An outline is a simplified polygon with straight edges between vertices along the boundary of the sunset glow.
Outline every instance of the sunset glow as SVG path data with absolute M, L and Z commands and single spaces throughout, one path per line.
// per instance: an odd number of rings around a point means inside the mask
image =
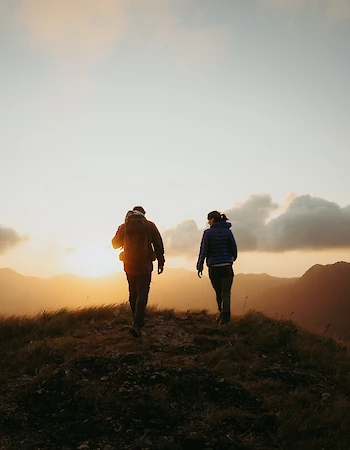
M 9 267 L 23 274 L 46 277 L 67 272 L 81 275 L 96 276 L 123 270 L 117 253 L 108 247 L 118 226 L 123 223 L 126 212 L 135 205 L 143 205 L 149 220 L 155 222 L 164 238 L 166 267 L 181 267 L 194 270 L 202 233 L 207 225 L 207 212 L 217 209 L 228 214 L 237 242 L 239 255 L 234 269 L 239 272 L 265 272 L 281 276 L 301 275 L 311 264 L 350 260 L 350 200 L 349 196 L 350 138 L 350 61 L 347 57 L 350 38 L 350 1 L 278 1 L 272 0 L 205 2 L 201 0 L 182 2 L 175 0 L 100 0 L 73 1 L 69 0 L 0 0 L 0 50 L 2 65 L 0 73 L 1 122 L 0 145 L 0 267 Z
M 97 244 L 88 244 L 88 245 L 68 253 L 64 260 L 65 272 L 77 274 L 82 276 L 95 277 L 106 275 L 123 270 L 122 263 L 119 261 L 118 256 L 119 252 L 115 252 L 109 246 L 107 248 Z

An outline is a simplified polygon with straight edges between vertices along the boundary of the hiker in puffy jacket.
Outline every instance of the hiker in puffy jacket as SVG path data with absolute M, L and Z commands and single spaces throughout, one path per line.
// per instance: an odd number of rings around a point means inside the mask
M 153 261 L 158 260 L 158 275 L 163 272 L 165 260 L 164 257 L 164 248 L 161 236 L 155 224 L 147 220 L 145 216 L 145 211 L 142 206 L 137 206 L 126 214 L 125 222 L 119 226 L 117 231 L 112 240 L 112 245 L 114 249 L 123 247 L 123 251 L 119 257 L 123 262 L 129 288 L 129 301 L 133 316 L 133 322 L 129 332 L 136 337 L 141 336 L 141 329 L 144 325 L 145 310 L 147 305 L 153 267 Z
M 231 230 L 231 226 L 225 214 L 221 214 L 217 211 L 211 211 L 207 217 L 210 228 L 204 231 L 200 247 L 200 251 L 197 264 L 198 277 L 202 277 L 204 263 L 205 259 L 209 270 L 209 277 L 216 294 L 217 303 L 220 316 L 220 325 L 227 324 L 230 320 L 230 312 L 231 290 L 234 274 L 232 266 L 237 257 L 237 247 L 235 239 Z

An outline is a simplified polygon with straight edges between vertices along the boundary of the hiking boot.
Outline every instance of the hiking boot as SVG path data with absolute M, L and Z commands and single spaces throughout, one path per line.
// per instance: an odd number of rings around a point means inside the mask
M 133 324 L 131 328 L 129 330 L 130 334 L 131 334 L 135 337 L 141 337 L 141 331 L 140 329 L 137 325 Z

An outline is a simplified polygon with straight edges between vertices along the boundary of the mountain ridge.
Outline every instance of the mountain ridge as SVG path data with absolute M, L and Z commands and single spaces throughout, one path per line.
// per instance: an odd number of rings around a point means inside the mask
M 316 265 L 312 267 L 300 278 L 287 285 L 269 289 L 262 295 L 256 295 L 251 300 L 252 308 L 256 308 L 264 302 L 264 307 L 260 310 L 271 316 L 277 315 L 287 317 L 293 317 L 294 321 L 318 331 L 328 329 L 337 334 L 339 338 L 350 339 L 350 264 L 344 261 L 333 264 L 323 265 Z

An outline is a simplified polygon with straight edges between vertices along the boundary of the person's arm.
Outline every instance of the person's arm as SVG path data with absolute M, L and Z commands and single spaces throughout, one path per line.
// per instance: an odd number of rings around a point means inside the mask
M 232 232 L 231 230 L 230 235 L 230 243 L 231 251 L 233 256 L 233 260 L 236 261 L 238 255 L 238 251 L 236 242 Z
M 208 251 L 208 231 L 210 230 L 205 230 L 203 234 L 200 246 L 200 250 L 197 265 L 198 276 L 202 277 L 201 276 L 203 270 L 205 258 L 207 257 Z
M 117 249 L 123 246 L 124 244 L 124 224 L 123 224 L 119 226 L 117 231 L 115 235 L 112 240 L 112 247 L 115 249 Z
M 152 240 L 151 242 L 154 248 L 155 253 L 158 261 L 158 273 L 161 273 L 163 270 L 165 261 L 164 254 L 164 246 L 162 238 L 158 229 L 154 223 L 150 222 L 151 223 L 152 231 Z

